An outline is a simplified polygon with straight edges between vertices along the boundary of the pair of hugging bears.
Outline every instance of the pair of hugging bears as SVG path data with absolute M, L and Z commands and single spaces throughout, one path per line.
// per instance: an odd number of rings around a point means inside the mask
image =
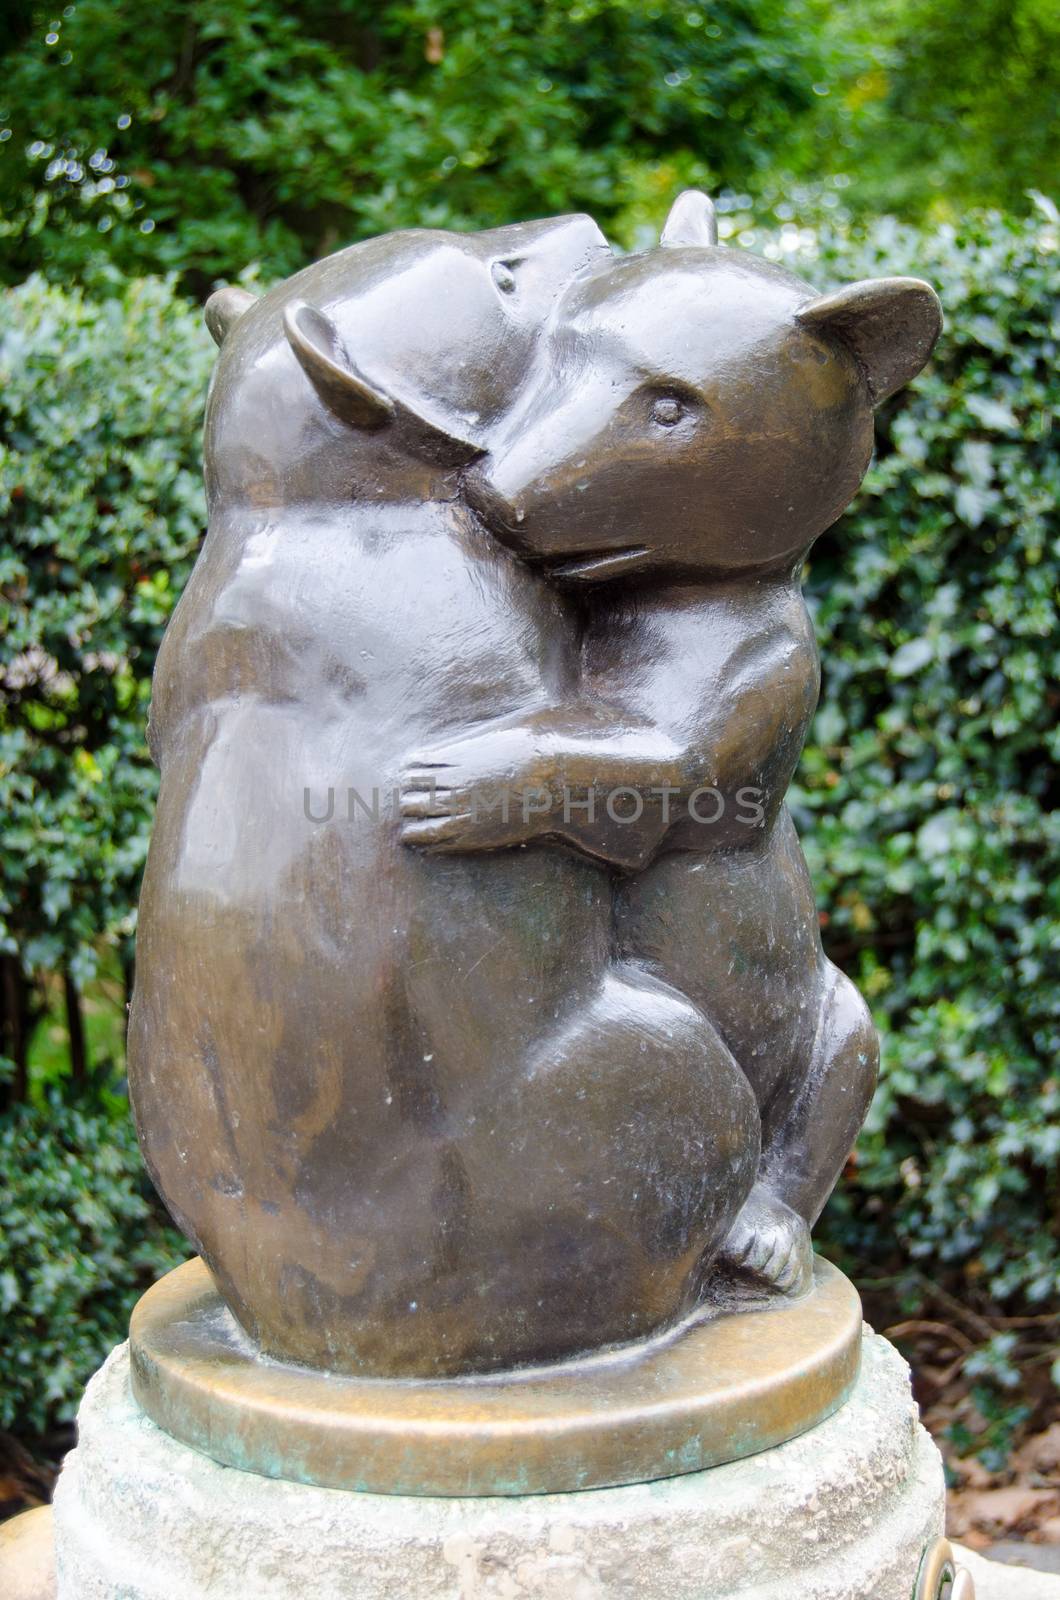
M 723 1267 L 795 1295 L 813 1280 L 809 1233 L 859 1130 L 876 1078 L 877 1042 L 863 1001 L 822 952 L 811 885 L 783 799 L 817 699 L 820 666 L 798 579 L 809 546 L 851 500 L 871 455 L 873 407 L 924 365 L 941 325 L 934 292 L 914 279 L 867 281 L 823 298 L 770 262 L 717 244 L 710 200 L 693 192 L 677 200 L 658 248 L 616 259 L 592 220 L 579 215 L 470 235 L 411 231 L 369 241 L 312 266 L 259 299 L 229 287 L 208 302 L 206 318 L 222 348 L 206 412 L 208 536 L 157 660 L 150 728 L 162 786 L 142 896 L 129 1060 L 134 1110 L 151 1175 L 244 1329 L 267 1355 L 339 1371 L 391 1377 L 461 1375 L 568 1357 L 648 1338 L 703 1310 Z

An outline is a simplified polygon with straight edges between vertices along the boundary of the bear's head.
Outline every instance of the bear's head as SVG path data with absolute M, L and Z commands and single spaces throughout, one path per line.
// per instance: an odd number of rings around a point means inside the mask
M 420 460 L 429 469 L 456 469 L 487 449 L 494 428 L 524 381 L 543 325 L 563 287 L 609 248 L 597 225 L 587 216 L 567 216 L 469 235 L 417 229 L 383 236 L 322 259 L 258 299 L 238 286 L 221 289 L 206 303 L 206 321 L 221 349 L 207 407 L 205 446 L 207 491 L 211 504 L 271 506 L 401 494 L 404 462 Z
M 942 325 L 939 302 L 926 282 L 905 278 L 865 281 L 823 297 L 785 269 L 743 251 L 717 247 L 711 202 L 691 191 L 675 203 L 659 249 L 599 264 L 568 287 L 558 301 L 522 398 L 498 430 L 490 454 L 468 474 L 468 496 L 500 539 L 560 579 L 588 583 L 636 573 L 677 579 L 791 568 L 851 501 L 871 458 L 874 407 L 915 375 L 928 358 Z

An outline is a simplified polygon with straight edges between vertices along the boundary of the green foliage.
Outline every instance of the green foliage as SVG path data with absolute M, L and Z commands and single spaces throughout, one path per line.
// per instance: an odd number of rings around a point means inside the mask
M 0 1122 L 0 1312 L 4 1333 L 0 1348 L 0 1427 L 39 1431 L 72 1417 L 85 1382 L 113 1346 L 126 1336 L 129 1311 L 136 1298 L 156 1278 L 189 1254 L 185 1241 L 163 1225 L 143 1171 L 130 1121 L 90 1103 L 65 1104 L 56 1096 L 43 1107 L 20 1106 Z
M 1056 110 L 1060 100 L 1060 8 L 1050 0 L 868 0 L 857 0 L 834 11 L 837 55 L 842 64 L 818 117 L 805 131 L 801 170 L 817 179 L 841 167 L 849 179 L 848 200 L 856 210 L 959 218 L 968 207 L 992 205 L 1011 211 L 1028 210 L 1027 190 L 1060 191 L 1060 143 L 1056 136 Z
M 130 272 L 180 271 L 195 290 L 258 261 L 267 276 L 287 274 L 312 257 L 366 236 L 413 224 L 476 228 L 567 210 L 590 209 L 605 226 L 647 196 L 663 209 L 684 176 L 720 185 L 751 182 L 815 103 L 814 84 L 827 73 L 830 56 L 817 0 L 718 0 L 708 6 L 620 0 L 297 0 L 150 1 L 81 0 L 61 16 L 32 4 L 4 62 L 0 122 L 11 134 L 0 150 L 0 232 L 8 282 L 42 267 L 53 277 L 78 277 L 101 251 Z
M 1049 1305 L 1058 1291 L 1058 1156 L 1060 1152 L 1060 820 L 1056 812 L 1060 660 L 1056 624 L 1060 468 L 1055 431 L 1060 392 L 1057 311 L 1060 283 L 1056 213 L 1021 226 L 994 216 L 924 235 L 883 223 L 860 242 L 827 241 L 815 269 L 823 280 L 915 270 L 935 281 L 947 312 L 947 331 L 929 370 L 879 417 L 877 461 L 854 509 L 814 551 L 808 583 L 824 660 L 824 694 L 794 802 L 827 919 L 826 936 L 834 958 L 853 972 L 873 1004 L 885 1043 L 882 1081 L 861 1146 L 856 1179 L 834 1200 L 827 1226 L 862 1268 L 897 1269 L 946 1283 L 962 1298 Z
M 95 976 L 80 989 L 87 1061 L 96 1077 L 107 1074 L 123 1075 L 125 1054 L 126 986 L 130 974 L 125 969 L 122 958 L 131 956 L 131 943 L 122 939 L 116 947 L 101 939 L 92 950 L 91 958 L 97 965 Z M 28 1055 L 28 1077 L 35 1100 L 42 1099 L 50 1087 L 70 1087 L 71 1057 L 66 1004 L 62 974 L 39 970 L 34 997 L 40 1007 L 40 1018 L 30 1041 Z
M 1025 1372 L 1020 1367 L 1019 1334 L 1015 1331 L 996 1333 L 962 1361 L 962 1377 L 972 1382 L 971 1399 L 975 1415 L 984 1424 L 978 1435 L 959 1417 L 947 1431 L 959 1454 L 977 1453 L 989 1470 L 999 1472 L 1005 1469 L 1008 1455 L 1019 1429 L 1029 1420 L 1034 1408 L 1028 1401 Z
M 0 630 L 5 642 L 0 692 L 0 951 L 18 955 L 26 968 L 70 967 L 81 982 L 93 972 L 99 939 L 130 937 L 156 779 L 143 742 L 151 672 L 160 635 L 193 561 L 203 522 L 199 429 L 212 348 L 198 318 L 162 281 L 120 282 L 105 301 L 64 292 L 35 277 L 0 297 Z
M 625 244 L 659 220 L 678 186 L 694 181 L 784 206 L 790 171 L 814 184 L 839 176 L 850 211 L 959 217 L 970 204 L 1026 210 L 1029 187 L 1053 193 L 1060 184 L 1060 149 L 1053 133 L 1060 88 L 1060 14 L 1052 0 L 860 0 L 839 9 L 822 0 L 653 0 L 255 0 L 84 0 L 62 9 L 22 0 L 12 5 L 0 96 L 0 281 L 15 282 L 37 269 L 60 281 L 94 282 L 102 261 L 133 274 L 177 272 L 196 294 L 256 262 L 266 277 L 283 275 L 344 243 L 403 226 L 483 227 L 565 210 L 588 209 Z

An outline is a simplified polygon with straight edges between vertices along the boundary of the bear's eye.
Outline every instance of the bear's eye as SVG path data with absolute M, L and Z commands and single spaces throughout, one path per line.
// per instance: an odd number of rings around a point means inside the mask
M 679 398 L 673 395 L 660 395 L 653 402 L 651 412 L 652 421 L 660 426 L 668 428 L 675 426 L 686 415 L 686 407 Z
M 493 281 L 499 292 L 509 295 L 515 292 L 517 286 L 515 276 L 509 265 L 502 261 L 497 261 L 492 264 L 491 272 Z

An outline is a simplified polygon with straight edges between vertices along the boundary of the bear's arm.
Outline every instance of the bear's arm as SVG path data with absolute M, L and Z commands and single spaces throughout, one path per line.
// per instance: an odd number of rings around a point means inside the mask
M 819 662 L 811 623 L 799 587 L 791 584 L 731 587 L 676 600 L 670 610 L 641 610 L 617 619 L 588 636 L 584 680 L 592 723 L 609 714 L 627 733 L 604 760 L 597 741 L 576 736 L 573 706 L 558 716 L 562 768 L 568 773 L 593 752 L 597 791 L 628 785 L 642 792 L 644 808 L 635 825 L 616 826 L 605 804 L 593 820 L 577 812 L 556 831 L 569 842 L 596 855 L 618 834 L 623 855 L 635 852 L 639 866 L 662 846 L 707 849 L 733 848 L 750 842 L 750 817 L 768 829 L 776 818 L 801 752 L 819 690 Z
M 751 823 L 770 826 L 778 813 L 816 701 L 819 674 L 811 626 L 798 590 L 745 589 L 737 592 L 680 595 L 668 606 L 630 608 L 606 619 L 587 635 L 580 689 L 566 701 L 487 725 L 458 741 L 425 753 L 424 772 L 412 777 L 406 841 L 439 850 L 474 851 L 545 839 L 560 841 L 619 868 L 639 870 L 662 848 L 726 849 L 751 843 Z M 437 797 L 423 798 L 423 782 L 438 785 Z M 506 816 L 498 804 L 501 795 L 509 797 Z

